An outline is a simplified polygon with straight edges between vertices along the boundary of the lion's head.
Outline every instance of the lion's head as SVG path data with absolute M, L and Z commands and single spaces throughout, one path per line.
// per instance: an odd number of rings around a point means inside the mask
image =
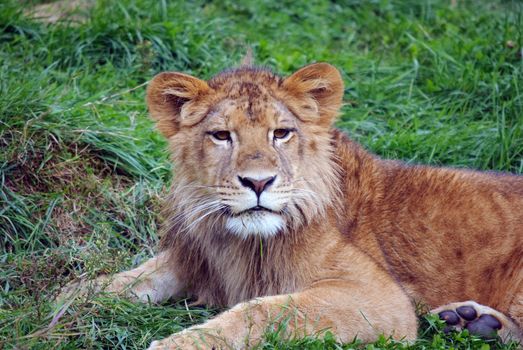
M 158 129 L 168 140 L 175 166 L 175 177 L 171 201 L 176 217 L 173 223 L 190 231 L 203 222 L 219 231 L 227 231 L 244 237 L 255 234 L 267 237 L 303 224 L 324 213 L 334 196 L 337 174 L 329 130 L 342 102 L 343 82 L 337 69 L 327 63 L 317 63 L 305 67 L 288 77 L 282 78 L 267 70 L 245 66 L 224 72 L 206 81 L 181 73 L 167 72 L 157 75 L 150 83 L 147 94 L 147 102 L 151 116 L 156 121 Z

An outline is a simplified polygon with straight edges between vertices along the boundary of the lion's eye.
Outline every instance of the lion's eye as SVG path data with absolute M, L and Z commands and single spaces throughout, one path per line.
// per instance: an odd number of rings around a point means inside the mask
M 210 132 L 211 136 L 217 140 L 222 141 L 227 141 L 231 140 L 231 136 L 229 131 L 216 131 L 214 132 Z
M 291 129 L 276 129 L 273 131 L 273 135 L 274 139 L 285 139 L 289 137 L 292 131 Z

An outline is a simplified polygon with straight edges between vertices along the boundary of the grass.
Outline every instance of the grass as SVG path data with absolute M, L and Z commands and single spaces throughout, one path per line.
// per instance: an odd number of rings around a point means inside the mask
M 53 24 L 44 23 L 33 10 L 36 2 L 2 1 L 0 5 L 0 349 L 145 348 L 151 341 L 207 319 L 218 311 L 186 307 L 184 300 L 160 306 L 141 305 L 96 294 L 74 303 L 61 315 L 51 301 L 62 285 L 76 278 L 115 272 L 135 266 L 153 254 L 161 218 L 158 213 L 171 171 L 163 142 L 148 119 L 144 102 L 145 83 L 155 74 L 164 70 L 177 70 L 206 78 L 238 62 L 248 46 L 254 49 L 258 62 L 286 74 L 307 63 L 324 59 L 340 68 L 346 82 L 346 106 L 337 125 L 380 156 L 413 162 L 523 173 L 523 5 L 518 1 L 459 1 L 456 7 L 443 0 L 250 1 L 149 1 L 141 0 L 101 1 Z M 465 349 L 514 348 L 494 342 L 483 342 L 464 333 L 443 335 L 440 322 L 423 316 L 419 342 L 410 346 L 384 339 L 369 345 L 336 343 L 331 335 L 283 341 L 277 331 L 268 334 L 260 349 L 406 349 Z

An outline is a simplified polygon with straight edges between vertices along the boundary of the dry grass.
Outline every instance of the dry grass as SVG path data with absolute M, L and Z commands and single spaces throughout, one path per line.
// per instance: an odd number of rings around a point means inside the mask
M 95 5 L 95 1 L 91 0 L 61 0 L 50 2 L 37 4 L 33 6 L 26 8 L 24 12 L 26 16 L 38 21 L 52 24 L 61 21 L 66 21 L 74 23 L 84 23 L 89 17 L 88 11 Z

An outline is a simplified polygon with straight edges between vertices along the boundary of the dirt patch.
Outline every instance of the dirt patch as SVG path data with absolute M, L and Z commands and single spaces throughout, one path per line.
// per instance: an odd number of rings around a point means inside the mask
M 48 137 L 44 140 L 30 140 L 22 147 L 13 147 L 6 157 L 7 161 L 8 175 L 5 180 L 5 186 L 14 192 L 25 194 L 60 192 L 69 192 L 78 193 L 79 189 L 87 192 L 97 189 L 97 185 L 110 179 L 114 188 L 118 190 L 126 187 L 132 183 L 128 177 L 117 174 L 112 166 L 96 156 L 96 150 L 92 150 L 86 145 L 81 145 L 76 143 L 62 144 L 52 137 Z M 9 146 L 10 142 L 15 142 L 14 134 L 6 134 L 1 138 L 0 143 Z M 45 141 L 45 148 L 35 146 L 40 141 Z
M 6 158 L 7 162 L 4 183 L 5 189 L 21 198 L 29 198 L 42 209 L 35 211 L 32 220 L 42 219 L 46 215 L 46 211 L 50 204 L 50 198 L 54 196 L 59 199 L 55 203 L 50 213 L 49 222 L 45 230 L 47 234 L 62 245 L 69 239 L 81 240 L 85 235 L 93 231 L 93 227 L 86 220 L 93 208 L 104 208 L 109 211 L 115 204 L 109 198 L 117 197 L 135 183 L 127 176 L 117 173 L 114 167 L 96 156 L 96 150 L 92 150 L 88 146 L 75 143 L 65 144 L 53 141 L 51 137 L 47 142 L 45 148 L 37 147 L 20 147 L 12 148 Z M 0 139 L 0 145 L 15 140 L 9 140 L 7 135 Z

